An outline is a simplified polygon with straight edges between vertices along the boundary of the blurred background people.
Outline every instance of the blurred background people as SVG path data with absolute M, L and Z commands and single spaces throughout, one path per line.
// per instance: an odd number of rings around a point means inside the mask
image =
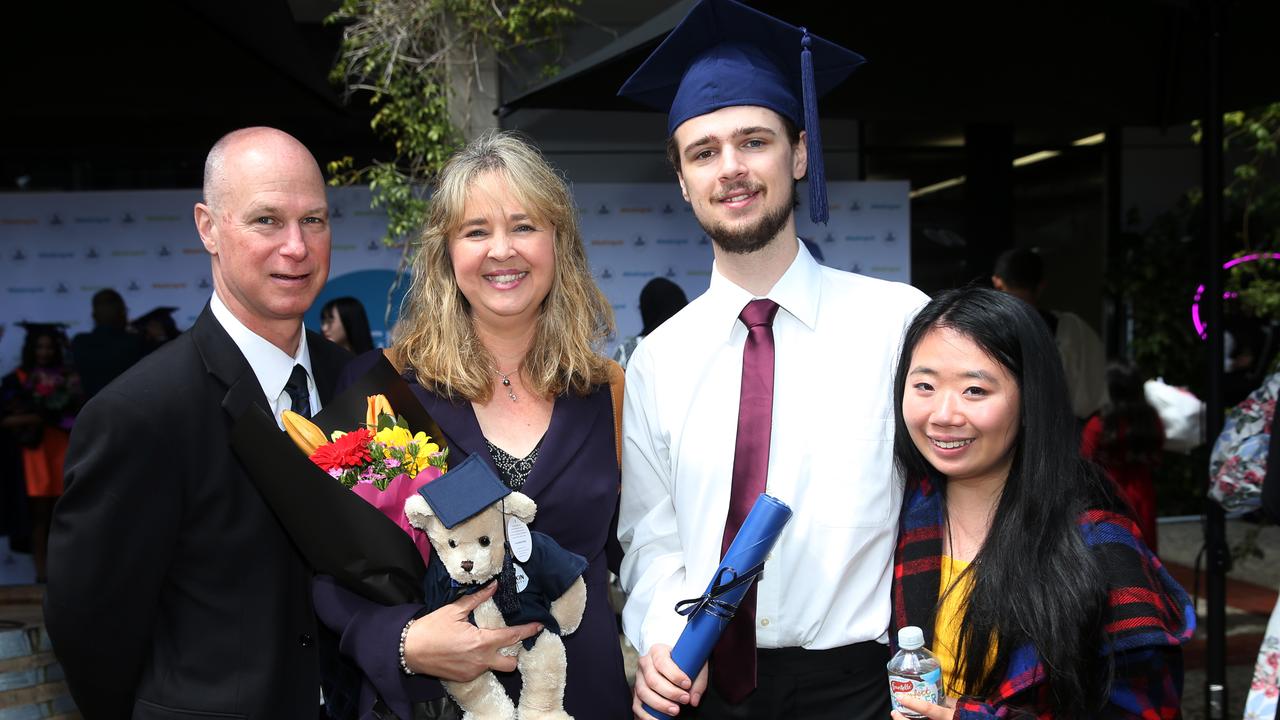
M 45 582 L 48 535 L 53 507 L 63 490 L 63 467 L 71 426 L 83 400 L 79 377 L 64 361 L 65 337 L 61 325 L 37 323 L 20 323 L 26 330 L 20 365 L 0 381 L 0 424 L 20 448 L 22 475 L 28 500 L 31 535 L 31 546 L 37 583 Z
M 638 335 L 630 337 L 615 349 L 612 358 L 625 369 L 629 358 L 641 340 L 687 304 L 688 300 L 682 288 L 674 282 L 662 277 L 655 277 L 642 288 L 639 299 L 639 307 L 643 323 L 643 327 Z
M 992 283 L 996 290 L 1006 292 L 1032 305 L 1047 325 L 1062 358 L 1073 414 L 1082 423 L 1101 408 L 1107 400 L 1105 370 L 1106 357 L 1105 348 L 1096 332 L 1079 316 L 1071 312 L 1050 310 L 1041 306 L 1040 298 L 1046 284 L 1042 257 L 1031 249 L 1015 248 L 1006 251 L 998 257 L 993 271 Z
M 322 326 L 322 333 L 326 339 L 358 355 L 365 353 L 374 348 L 370 327 L 365 309 L 359 300 L 353 297 L 340 297 L 331 300 L 324 305 L 321 312 Z
M 76 334 L 71 343 L 72 358 L 80 375 L 86 399 L 91 397 L 144 356 L 145 350 L 142 336 L 128 330 L 127 312 L 125 303 L 120 294 L 112 289 L 108 288 L 97 291 L 92 298 L 92 314 L 94 326 L 90 332 Z
M 1153 474 L 1160 461 L 1164 443 L 1164 428 L 1157 412 L 1146 400 L 1143 380 L 1137 370 L 1128 364 L 1113 362 L 1107 367 L 1108 403 L 1085 424 L 1082 441 L 1082 454 L 1100 465 L 1117 485 L 1122 497 L 1132 509 L 1145 542 L 1158 555 L 1155 490 Z
M 133 329 L 140 334 L 143 340 L 144 350 L 148 354 L 167 342 L 176 338 L 180 333 L 172 314 L 178 308 L 167 306 L 160 306 L 137 318 L 130 323 Z

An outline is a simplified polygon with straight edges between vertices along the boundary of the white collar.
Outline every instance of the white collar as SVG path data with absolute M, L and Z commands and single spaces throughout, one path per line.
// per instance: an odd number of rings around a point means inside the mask
M 821 293 L 821 267 L 813 258 L 804 244 L 797 237 L 798 252 L 788 268 L 764 297 L 773 300 L 784 310 L 810 329 L 816 328 L 819 301 Z M 742 309 L 756 296 L 734 283 L 719 272 L 718 267 L 713 263 L 708 296 L 714 301 L 715 315 L 725 323 L 723 330 L 727 336 L 731 333 Z
M 210 301 L 211 311 L 244 356 L 255 374 L 269 403 L 274 406 L 276 400 L 283 391 L 295 365 L 302 364 L 310 377 L 309 387 L 315 382 L 310 361 L 305 329 L 301 331 L 298 351 L 292 357 L 245 326 L 227 307 L 215 292 Z

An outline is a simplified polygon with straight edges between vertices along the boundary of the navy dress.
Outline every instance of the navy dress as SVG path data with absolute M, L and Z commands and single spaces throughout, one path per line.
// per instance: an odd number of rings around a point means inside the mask
M 568 394 L 556 397 L 550 424 L 520 491 L 538 503 L 537 515 L 530 529 L 550 536 L 562 547 L 585 558 L 586 609 L 578 631 L 563 638 L 569 662 L 564 708 L 579 720 L 620 720 L 630 717 L 630 689 L 626 682 L 617 624 L 608 596 L 610 568 L 616 570 L 622 554 L 615 535 L 620 478 L 615 442 L 610 389 L 606 383 L 584 398 Z M 402 674 L 395 651 L 404 623 L 422 611 L 421 606 L 379 607 L 322 579 L 317 582 L 314 599 L 319 617 L 339 635 L 339 645 L 344 655 L 355 660 L 365 678 L 359 707 L 363 717 L 369 717 L 375 691 L 398 717 L 410 718 L 413 704 L 443 697 L 443 688 L 433 679 Z M 476 453 L 493 466 L 493 460 L 470 402 L 454 401 L 426 390 L 405 374 L 414 393 L 445 434 L 451 466 Z M 357 378 L 379 361 L 380 350 L 357 357 L 344 374 L 344 380 Z M 515 701 L 521 690 L 519 672 L 495 673 Z

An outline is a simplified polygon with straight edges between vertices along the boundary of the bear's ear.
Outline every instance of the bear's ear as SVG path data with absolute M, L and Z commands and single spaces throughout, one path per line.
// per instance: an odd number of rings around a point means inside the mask
M 504 512 L 508 515 L 514 516 L 526 524 L 530 523 L 535 519 L 537 507 L 535 502 L 527 496 L 519 492 L 513 492 L 502 499 L 504 503 Z
M 427 520 L 435 515 L 430 506 L 421 495 L 415 493 L 411 497 L 406 500 L 404 508 L 405 513 L 411 525 L 425 531 L 428 525 Z

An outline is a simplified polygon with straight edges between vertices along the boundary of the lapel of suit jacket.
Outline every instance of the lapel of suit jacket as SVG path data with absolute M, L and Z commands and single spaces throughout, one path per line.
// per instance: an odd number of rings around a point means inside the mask
M 521 491 L 536 500 L 539 493 L 568 466 L 597 424 L 607 419 L 612 428 L 612 417 L 600 418 L 604 406 L 612 407 L 606 402 L 599 402 L 599 389 L 590 395 L 584 397 L 566 393 L 556 398 L 550 423 L 533 467 Z M 611 441 L 614 434 L 610 431 L 607 436 Z
M 452 466 L 472 455 L 480 455 L 496 474 L 498 473 L 486 446 L 485 440 L 470 402 L 463 399 L 452 399 L 443 397 L 413 382 L 412 386 L 424 408 L 440 427 L 450 448 L 448 463 Z
M 341 348 L 326 340 L 323 336 L 310 331 L 306 331 L 313 377 L 322 407 L 328 404 L 333 397 L 338 377 L 344 365 L 352 359 L 351 355 Z
M 207 371 L 229 389 L 220 403 L 232 421 L 237 420 L 252 404 L 257 404 L 269 417 L 272 413 L 271 407 L 250 365 L 229 335 L 213 315 L 211 307 L 207 304 L 191 329 L 192 338 L 204 362 Z

